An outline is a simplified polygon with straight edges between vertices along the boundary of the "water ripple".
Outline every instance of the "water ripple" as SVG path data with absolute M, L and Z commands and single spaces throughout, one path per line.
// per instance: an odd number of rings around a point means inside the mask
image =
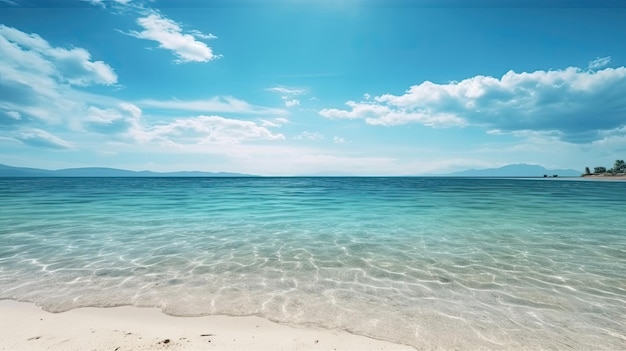
M 626 349 L 626 296 L 626 207 L 623 184 L 565 181 L 533 181 L 502 179 L 339 178 L 181 179 L 0 179 L 0 298 L 33 301 L 54 312 L 82 306 L 156 306 L 173 315 L 257 315 L 284 323 L 335 328 L 420 347 L 435 348 L 588 349 Z

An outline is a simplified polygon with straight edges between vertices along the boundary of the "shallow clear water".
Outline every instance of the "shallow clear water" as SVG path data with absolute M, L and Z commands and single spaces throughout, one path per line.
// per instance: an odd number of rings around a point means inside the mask
M 37 179 L 0 179 L 0 298 L 33 301 L 51 311 L 63 311 L 80 306 L 151 305 L 175 315 L 257 315 L 285 323 L 333 328 L 426 348 L 525 348 L 626 349 L 626 183 L 551 180 L 430 178 L 45 178 Z

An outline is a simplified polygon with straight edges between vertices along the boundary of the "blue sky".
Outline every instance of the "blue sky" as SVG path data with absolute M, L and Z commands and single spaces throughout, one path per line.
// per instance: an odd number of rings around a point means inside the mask
M 177 0 L 0 0 L 0 164 L 51 169 L 94 166 L 161 171 L 190 170 L 239 172 L 266 175 L 424 175 L 518 163 L 538 164 L 550 168 L 575 168 L 609 166 L 626 155 L 626 6 L 620 1 L 598 0 L 594 1 L 316 0 Z

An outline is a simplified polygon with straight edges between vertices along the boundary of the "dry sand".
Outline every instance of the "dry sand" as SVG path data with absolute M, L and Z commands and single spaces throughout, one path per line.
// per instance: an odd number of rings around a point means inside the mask
M 584 178 L 582 179 L 589 180 L 612 181 L 626 181 L 626 175 L 606 176 L 608 175 L 587 175 L 582 177 Z
M 2 300 L 0 304 L 0 350 L 109 350 L 113 351 L 132 350 L 414 350 L 410 347 L 377 340 L 340 331 L 308 327 L 295 327 L 277 324 L 259 317 L 231 317 L 227 316 L 181 317 L 168 316 L 153 308 L 120 307 L 110 308 L 81 308 L 61 313 L 49 313 L 31 303 Z

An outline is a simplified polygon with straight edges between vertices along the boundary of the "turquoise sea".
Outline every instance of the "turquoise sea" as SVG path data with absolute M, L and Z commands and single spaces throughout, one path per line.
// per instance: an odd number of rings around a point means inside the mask
M 0 298 L 34 302 L 53 313 L 83 306 L 153 306 L 173 315 L 256 315 L 287 324 L 333 328 L 424 348 L 626 350 L 626 183 L 554 179 L 382 178 L 0 178 Z

